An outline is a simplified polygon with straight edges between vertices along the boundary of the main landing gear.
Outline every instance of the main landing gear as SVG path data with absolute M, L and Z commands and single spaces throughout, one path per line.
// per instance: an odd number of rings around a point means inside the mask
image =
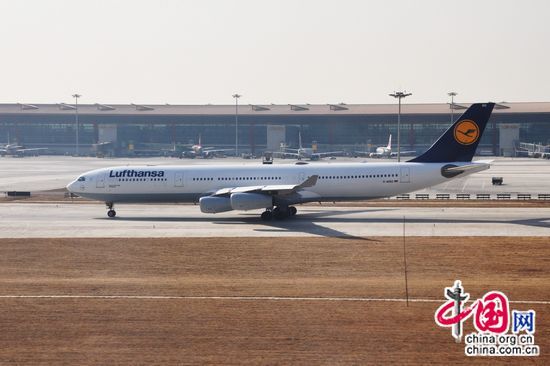
M 114 218 L 116 216 L 116 212 L 113 208 L 114 204 L 111 202 L 106 202 L 106 205 L 109 210 L 108 210 L 107 214 L 109 218 Z
M 292 216 L 296 215 L 297 211 L 296 207 L 292 206 L 278 206 L 273 209 L 268 209 L 261 214 L 261 219 L 264 221 L 269 221 L 274 218 L 278 220 L 282 220 Z

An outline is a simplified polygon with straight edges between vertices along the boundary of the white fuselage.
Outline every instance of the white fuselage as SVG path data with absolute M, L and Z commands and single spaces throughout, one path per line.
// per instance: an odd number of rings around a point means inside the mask
M 376 157 L 380 158 L 385 157 L 390 158 L 392 155 L 392 151 L 391 147 L 378 147 L 375 153 L 370 154 L 371 157 Z
M 80 196 L 111 203 L 122 202 L 198 202 L 199 198 L 210 195 L 219 190 L 226 188 L 277 185 L 297 185 L 303 182 L 310 176 L 317 175 L 319 180 L 313 186 L 300 189 L 293 198 L 292 204 L 315 201 L 360 200 L 392 196 L 417 190 L 438 184 L 453 179 L 442 176 L 441 169 L 446 163 L 321 163 L 298 165 L 217 165 L 169 166 L 129 166 L 97 169 L 84 174 L 67 186 L 70 191 Z M 467 163 L 452 163 L 456 166 Z M 460 177 L 469 174 L 465 171 Z

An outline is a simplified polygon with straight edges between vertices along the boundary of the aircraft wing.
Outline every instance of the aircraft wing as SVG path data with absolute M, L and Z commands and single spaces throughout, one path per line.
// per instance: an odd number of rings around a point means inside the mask
M 235 149 L 216 149 L 212 148 L 204 149 L 203 147 L 202 152 L 205 153 L 212 153 L 223 152 L 232 151 Z
M 203 150 L 201 151 L 206 152 L 216 152 L 231 151 L 235 149 L 220 149 L 213 147 L 206 147 L 201 149 Z
M 223 188 L 213 193 L 212 196 L 227 196 L 233 193 L 261 193 L 273 195 L 286 194 L 290 194 L 295 192 L 303 188 L 311 187 L 316 184 L 318 179 L 318 175 L 313 175 L 308 178 L 303 182 L 299 184 L 295 185 L 290 184 L 272 185 L 245 186 L 243 187 L 233 187 Z
M 18 153 L 23 152 L 23 153 L 25 152 L 36 151 L 40 151 L 47 150 L 47 148 L 26 148 L 22 149 L 18 149 L 14 151 Z
M 315 155 L 321 157 L 335 155 L 339 155 L 343 153 L 343 151 L 331 151 L 333 152 L 328 152 L 314 153 L 311 155 Z
M 296 158 L 300 156 L 298 153 L 289 152 L 285 152 L 278 151 L 274 152 L 273 151 L 273 156 L 276 157 L 296 157 Z
M 413 150 L 409 151 L 401 151 L 400 153 L 401 155 L 412 154 L 416 153 L 416 151 L 412 151 Z M 397 156 L 397 152 L 392 152 L 391 155 L 393 156 Z

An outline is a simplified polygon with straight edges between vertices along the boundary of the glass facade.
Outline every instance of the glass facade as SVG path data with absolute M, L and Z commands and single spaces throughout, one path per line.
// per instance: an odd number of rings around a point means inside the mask
M 321 149 L 332 148 L 355 150 L 359 146 L 371 148 L 386 145 L 391 133 L 394 146 L 397 141 L 396 115 L 362 115 L 340 114 L 314 115 L 239 115 L 239 150 L 259 153 L 267 148 L 267 125 L 285 125 L 286 145 L 298 147 L 298 136 L 301 132 L 303 146 L 308 147 L 315 141 Z M 223 148 L 233 148 L 235 143 L 235 115 L 175 115 L 171 116 L 150 114 L 146 116 L 120 115 L 80 115 L 79 144 L 90 146 L 98 142 L 101 125 L 116 125 L 116 146 L 121 150 L 143 146 L 171 146 L 197 143 L 200 135 L 204 146 L 215 146 Z M 0 144 L 11 142 L 26 145 L 71 145 L 75 143 L 75 126 L 74 115 L 36 114 L 29 115 L 0 114 Z M 495 152 L 499 151 L 498 125 L 502 123 L 520 124 L 520 141 L 550 144 L 550 114 L 536 113 L 499 114 L 494 113 L 482 139 L 480 148 Z M 415 150 L 419 153 L 428 148 L 450 125 L 449 114 L 403 115 L 401 127 L 401 148 Z

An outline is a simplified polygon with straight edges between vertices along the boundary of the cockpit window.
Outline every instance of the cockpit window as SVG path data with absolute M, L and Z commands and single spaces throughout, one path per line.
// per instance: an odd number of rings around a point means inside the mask
M 84 182 L 86 180 L 84 176 L 82 176 L 78 178 L 79 183 L 80 182 Z

